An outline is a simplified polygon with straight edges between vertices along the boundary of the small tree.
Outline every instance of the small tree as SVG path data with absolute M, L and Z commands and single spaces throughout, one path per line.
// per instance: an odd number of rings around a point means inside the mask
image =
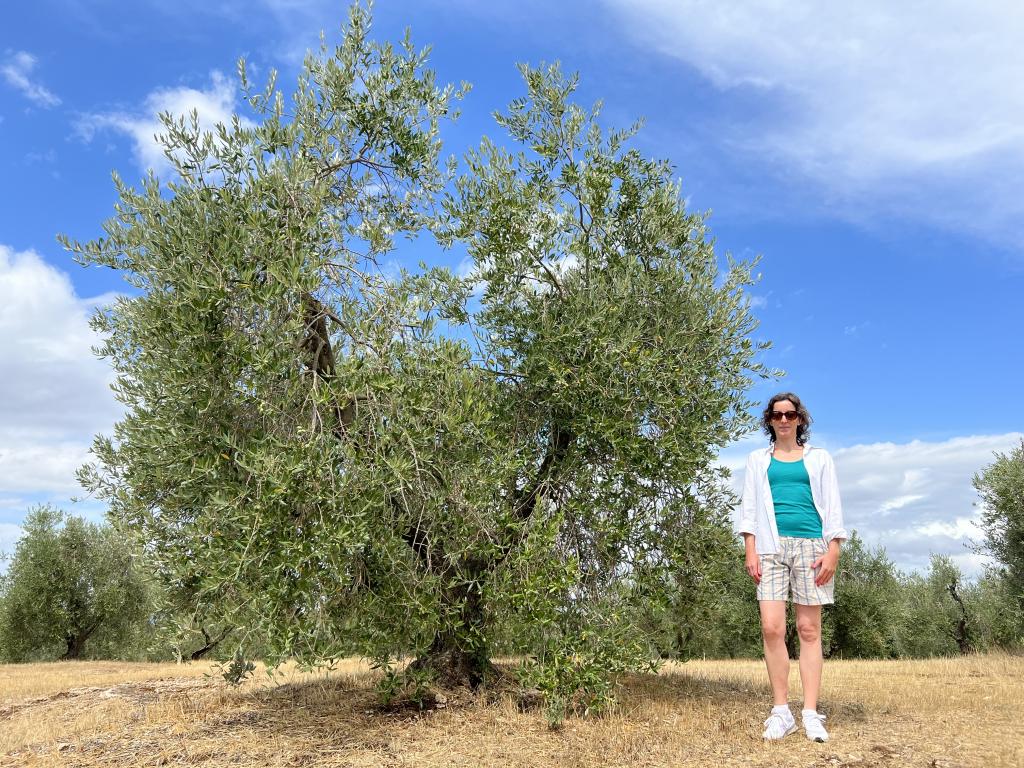
M 150 593 L 143 575 L 138 569 L 130 547 L 112 528 L 93 524 L 45 505 L 32 509 L 23 523 L 25 534 L 19 541 L 0 587 L 0 650 L 7 661 L 93 658 L 98 657 L 115 658 L 127 653 L 134 654 L 150 618 Z
M 979 650 L 1003 649 L 1019 652 L 1024 646 L 1024 609 L 1014 593 L 1003 569 L 989 568 L 984 572 L 971 592 L 971 600 L 969 604 L 976 619 L 975 639 Z
M 1019 606 L 1024 610 L 1024 439 L 1021 444 L 1006 454 L 996 453 L 994 462 L 973 477 L 973 484 L 981 497 L 981 526 L 986 536 L 980 549 L 994 557 L 1004 568 L 1009 587 Z
M 899 610 L 900 580 L 894 565 L 882 547 L 868 548 L 854 530 L 849 540 L 844 543 L 836 579 L 835 604 L 826 610 L 823 620 L 823 647 L 826 656 L 885 658 L 895 656 Z
M 744 552 L 742 545 L 737 543 L 729 521 L 724 521 L 719 539 L 707 533 L 699 539 L 700 549 L 690 552 L 687 559 L 693 564 L 672 574 L 666 587 L 638 605 L 640 612 L 639 620 L 651 632 L 661 656 L 682 659 L 705 656 L 716 658 L 754 657 L 762 651 L 759 612 L 754 585 L 742 567 Z
M 966 583 L 958 567 L 947 557 L 932 554 L 929 569 L 924 575 L 915 573 L 904 579 L 900 588 L 898 656 L 925 657 L 969 652 L 975 648 L 976 622 L 973 609 L 974 587 Z
M 750 427 L 744 390 L 761 374 L 746 291 L 750 265 L 733 263 L 722 273 L 703 218 L 687 211 L 670 166 L 625 147 L 631 132 L 603 133 L 596 116 L 569 101 L 576 84 L 554 68 L 522 69 L 528 93 L 497 120 L 523 148 L 513 155 L 486 140 L 454 187 L 439 164 L 438 120 L 449 113 L 452 89 L 437 89 L 423 53 L 369 42 L 367 12 L 355 6 L 341 46 L 309 58 L 289 109 L 271 86 L 250 100 L 264 120 L 249 129 L 238 120 L 207 135 L 195 123 L 165 116 L 165 147 L 179 178 L 165 189 L 151 176 L 141 192 L 120 185 L 119 213 L 99 242 L 70 246 L 83 262 L 119 269 L 141 292 L 95 317 L 127 412 L 112 436 L 95 441 L 96 463 L 81 474 L 85 485 L 110 501 L 113 517 L 140 533 L 167 577 L 193 586 L 193 600 L 221 608 L 225 623 L 242 628 L 234 644 L 260 638 L 272 663 L 288 656 L 315 663 L 356 649 L 388 668 L 398 654 L 416 653 L 409 675 L 479 685 L 493 672 L 488 656 L 503 622 L 519 622 L 516 651 L 534 660 L 527 674 L 558 707 L 605 702 L 609 677 L 651 661 L 651 640 L 631 619 L 630 605 L 665 587 L 672 572 L 708 569 L 700 544 L 731 501 L 714 466 L 717 450 Z M 376 267 L 398 234 L 414 235 L 427 226 L 446 244 L 463 241 L 477 266 L 468 281 L 436 267 L 387 279 Z M 481 285 L 480 310 L 469 311 L 473 282 Z

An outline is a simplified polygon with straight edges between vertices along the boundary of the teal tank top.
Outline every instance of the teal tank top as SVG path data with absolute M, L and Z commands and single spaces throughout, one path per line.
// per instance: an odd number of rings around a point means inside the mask
M 793 462 L 781 462 L 772 456 L 768 471 L 768 478 L 771 491 L 779 536 L 806 538 L 821 538 L 823 534 L 821 519 L 814 505 L 809 478 L 803 459 Z

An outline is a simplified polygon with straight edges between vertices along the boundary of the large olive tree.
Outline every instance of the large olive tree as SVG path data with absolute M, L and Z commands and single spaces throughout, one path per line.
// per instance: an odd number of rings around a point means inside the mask
M 722 272 L 702 216 L 687 212 L 669 163 L 648 160 L 626 145 L 632 132 L 603 133 L 594 114 L 570 103 L 575 84 L 555 68 L 523 69 L 527 94 L 496 119 L 522 149 L 510 153 L 488 140 L 465 160 L 462 176 L 440 162 L 439 121 L 451 112 L 452 88 L 438 88 L 421 52 L 370 42 L 366 11 L 355 7 L 340 47 L 308 57 L 299 87 L 289 103 L 270 86 L 249 99 L 260 117 L 203 132 L 194 121 L 165 116 L 164 144 L 178 177 L 163 187 L 151 175 L 139 191 L 119 183 L 118 213 L 95 243 L 68 243 L 83 263 L 117 268 L 138 291 L 95 317 L 126 413 L 111 435 L 98 438 L 82 482 L 109 501 L 113 519 L 140 535 L 168 581 L 188 584 L 197 601 L 218 606 L 244 646 L 250 636 L 276 661 L 289 655 L 311 663 L 358 651 L 387 666 L 404 652 L 418 657 L 407 673 L 479 685 L 494 671 L 488 659 L 494 636 L 511 637 L 556 707 L 601 703 L 613 672 L 647 663 L 651 649 L 627 611 L 630 601 L 651 600 L 684 568 L 690 584 L 731 548 L 720 535 L 730 500 L 714 464 L 717 449 L 749 427 L 744 392 L 760 367 L 748 300 L 749 265 L 732 263 Z M 475 265 L 467 278 L 436 267 L 388 275 L 377 266 L 399 237 L 428 230 L 442 246 L 466 247 Z

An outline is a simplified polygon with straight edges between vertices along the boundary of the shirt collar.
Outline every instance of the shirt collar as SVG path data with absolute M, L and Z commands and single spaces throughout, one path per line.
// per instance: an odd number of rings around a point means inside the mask
M 763 449 L 763 455 L 767 456 L 771 456 L 773 450 L 773 446 L 769 445 L 768 447 Z M 803 446 L 805 455 L 812 450 L 812 446 L 808 443 Z

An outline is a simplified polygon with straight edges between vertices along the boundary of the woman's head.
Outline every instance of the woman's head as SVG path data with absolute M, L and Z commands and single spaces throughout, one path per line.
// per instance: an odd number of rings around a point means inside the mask
M 762 426 L 772 442 L 776 441 L 780 433 L 784 435 L 795 428 L 796 442 L 800 445 L 804 445 L 809 437 L 812 420 L 806 408 L 795 394 L 787 392 L 777 394 L 770 399 L 762 415 Z

